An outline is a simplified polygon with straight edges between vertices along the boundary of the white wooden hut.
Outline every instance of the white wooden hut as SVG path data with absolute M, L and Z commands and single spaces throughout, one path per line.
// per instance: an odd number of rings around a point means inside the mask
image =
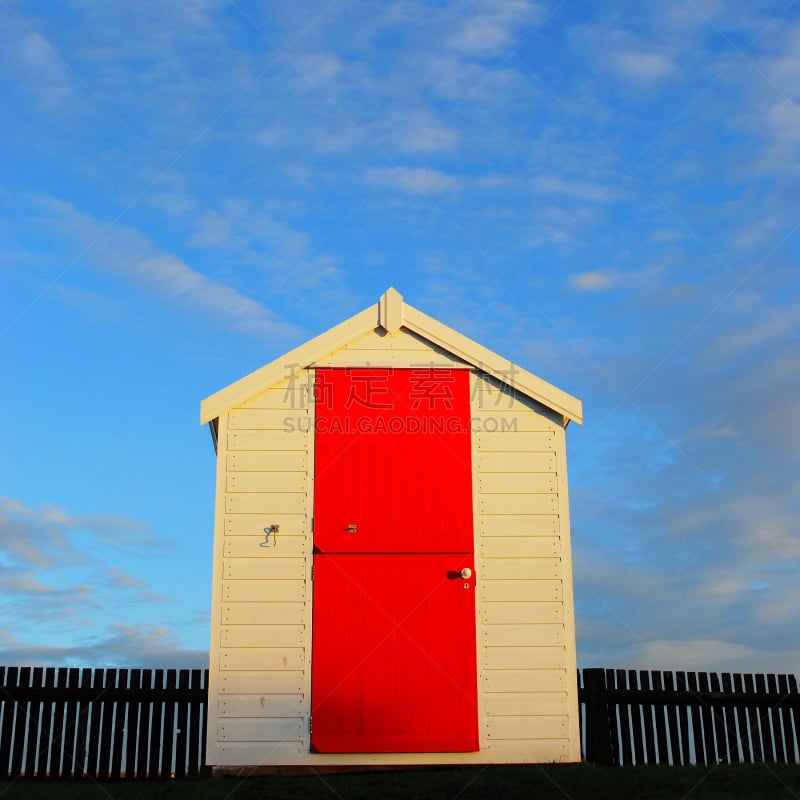
M 217 453 L 207 763 L 221 769 L 273 765 L 323 765 L 576 762 L 580 751 L 565 430 L 569 421 L 583 421 L 580 401 L 412 307 L 391 287 L 374 305 L 202 401 L 201 421 L 210 425 Z

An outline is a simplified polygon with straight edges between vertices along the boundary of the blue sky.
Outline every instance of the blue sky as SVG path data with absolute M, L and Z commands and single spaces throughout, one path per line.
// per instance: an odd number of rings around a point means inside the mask
M 585 426 L 568 428 L 579 663 L 584 666 L 800 671 L 800 460 L 800 4 L 791 2 L 730 3 L 702 0 L 662 4 L 561 2 L 215 2 L 7 2 L 0 3 L 0 251 L 4 445 L 0 468 L 0 656 L 5 663 L 195 666 L 207 659 L 215 456 L 207 429 L 198 426 L 199 400 L 374 302 L 392 284 L 410 303 L 584 400 Z

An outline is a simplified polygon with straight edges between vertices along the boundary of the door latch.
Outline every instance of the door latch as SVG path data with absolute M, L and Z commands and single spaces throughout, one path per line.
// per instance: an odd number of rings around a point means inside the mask
M 348 524 L 346 527 L 346 531 L 349 533 L 356 533 L 357 529 L 357 525 L 355 524 Z

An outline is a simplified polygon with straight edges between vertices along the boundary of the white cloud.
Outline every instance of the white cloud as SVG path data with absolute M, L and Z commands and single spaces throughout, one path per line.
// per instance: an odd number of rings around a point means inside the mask
M 741 672 L 792 673 L 800 670 L 800 649 L 790 646 L 782 648 L 777 641 L 772 649 L 750 647 L 746 644 L 723 640 L 703 639 L 661 640 L 657 639 L 628 648 L 619 654 L 614 666 L 618 668 L 634 667 L 640 669 Z
M 447 39 L 448 46 L 469 56 L 478 57 L 502 53 L 513 46 L 518 30 L 524 25 L 533 25 L 542 18 L 542 12 L 539 6 L 520 0 L 484 0 L 471 3 L 465 8 L 458 4 L 451 6 L 453 13 L 453 31 Z
M 616 72 L 622 77 L 628 80 L 639 83 L 658 83 L 672 76 L 676 71 L 676 65 L 670 57 L 660 52 L 652 51 L 623 49 L 610 53 L 611 63 Z
M 783 98 L 772 105 L 768 111 L 767 121 L 774 135 L 781 139 L 786 139 L 796 143 L 800 137 L 800 104 L 787 98 Z
M 18 638 L 7 631 L 0 631 L 0 659 L 5 664 L 48 666 L 80 667 L 177 668 L 208 668 L 208 650 L 187 648 L 176 634 L 167 628 L 149 624 L 134 625 L 113 625 L 101 632 L 76 635 L 72 643 L 61 645 L 43 645 Z
M 592 292 L 606 291 L 612 288 L 617 281 L 617 276 L 614 272 L 607 270 L 598 270 L 579 274 L 570 278 L 570 284 L 573 288 L 581 291 Z
M 416 194 L 431 194 L 436 195 L 452 191 L 458 187 L 459 183 L 458 179 L 437 170 L 425 168 L 414 168 L 401 166 L 391 168 L 370 170 L 365 174 L 368 181 L 400 189 Z
M 90 260 L 96 267 L 159 297 L 214 324 L 263 335 L 276 336 L 297 335 L 297 328 L 281 320 L 268 308 L 231 287 L 214 279 L 191 267 L 178 257 L 159 251 L 156 245 L 136 230 L 116 222 L 105 222 L 75 208 L 72 204 L 48 197 L 40 199 L 40 204 L 51 216 L 51 222 L 82 249 L 76 261 Z

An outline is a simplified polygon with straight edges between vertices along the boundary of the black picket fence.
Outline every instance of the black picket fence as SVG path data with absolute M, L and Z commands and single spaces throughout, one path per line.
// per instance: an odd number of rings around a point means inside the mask
M 207 672 L 199 670 L 172 670 L 0 667 L 0 776 L 38 778 L 159 779 L 200 773 L 204 763 L 207 694 Z
M 581 703 L 583 750 L 586 760 L 607 765 L 655 764 L 782 763 L 800 763 L 800 696 L 794 675 L 673 672 L 597 669 L 584 669 L 579 675 L 579 695 Z
M 208 671 L 186 670 L 103 669 L 0 667 L 0 777 L 143 780 L 185 776 L 203 773 L 208 692 Z M 606 765 L 748 763 L 753 762 L 800 763 L 800 696 L 795 676 L 586 669 L 578 674 L 583 754 L 586 760 Z

